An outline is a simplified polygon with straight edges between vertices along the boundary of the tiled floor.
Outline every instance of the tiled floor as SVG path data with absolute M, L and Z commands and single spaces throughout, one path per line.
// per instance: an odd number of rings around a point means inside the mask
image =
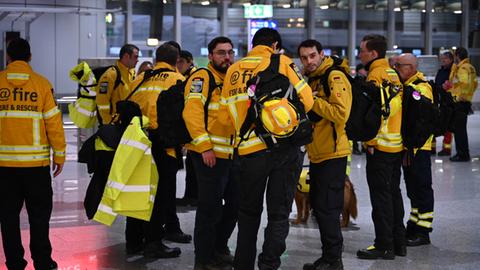
M 359 216 L 350 227 L 343 231 L 345 249 L 343 255 L 344 269 L 480 269 L 480 164 L 479 160 L 480 146 L 480 111 L 469 117 L 469 128 L 470 148 L 473 159 L 467 163 L 452 163 L 446 158 L 432 157 L 432 167 L 435 196 L 435 209 L 434 230 L 431 236 L 432 244 L 428 246 L 409 248 L 407 257 L 398 257 L 392 261 L 364 261 L 356 258 L 356 251 L 371 244 L 374 238 L 374 230 L 371 219 L 371 207 L 365 177 L 365 156 L 353 156 L 351 178 L 355 186 L 358 199 Z M 76 130 L 67 130 L 69 159 L 62 174 L 54 180 L 54 209 L 51 221 L 51 238 L 54 250 L 53 254 L 61 270 L 100 269 L 193 269 L 193 244 L 168 244 L 182 248 L 182 254 L 179 258 L 171 259 L 147 260 L 140 256 L 126 258 L 124 243 L 124 218 L 119 218 L 111 228 L 87 220 L 83 211 L 82 202 L 89 179 L 84 166 L 77 164 L 74 159 L 76 151 Z M 312 261 L 320 255 L 319 231 L 311 219 L 306 226 L 291 226 L 287 244 L 287 250 L 283 256 L 281 269 L 302 269 L 303 263 Z M 190 208 L 178 208 L 183 230 L 188 233 L 193 233 L 195 210 Z M 177 198 L 182 196 L 184 188 L 184 170 L 178 173 L 178 185 Z M 28 248 L 28 225 L 25 214 L 22 219 L 24 246 Z M 409 202 L 402 183 L 406 213 L 409 211 Z M 236 230 L 230 242 L 230 248 L 235 249 Z M 3 252 L 0 253 L 1 268 L 5 270 Z M 259 233 L 258 248 L 263 238 L 262 229 Z M 296 210 L 294 206 L 292 214 L 293 219 Z M 27 249 L 26 257 L 30 256 Z M 29 269 L 33 269 L 30 262 Z M 262 228 L 266 225 L 263 221 Z

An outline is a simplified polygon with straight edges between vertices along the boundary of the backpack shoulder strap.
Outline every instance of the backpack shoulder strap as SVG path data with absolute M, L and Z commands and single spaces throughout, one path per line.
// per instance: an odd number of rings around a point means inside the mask
M 222 84 L 217 84 L 215 80 L 215 78 L 212 72 L 207 68 L 201 67 L 203 68 L 199 68 L 193 73 L 189 76 L 190 78 L 194 74 L 200 71 L 206 71 L 209 77 L 209 87 L 207 96 L 206 100 L 204 104 L 204 119 L 205 129 L 208 134 L 208 111 L 209 103 L 210 103 L 213 92 L 217 87 L 221 87 L 224 85 Z
M 280 54 L 277 54 L 273 53 L 270 58 L 270 63 L 269 67 L 273 73 L 279 73 L 280 59 Z
M 113 87 L 114 91 L 120 84 L 124 84 L 122 80 L 120 71 L 118 67 L 119 66 L 113 65 L 111 66 L 115 69 L 116 73 L 116 77 L 114 85 L 114 89 Z

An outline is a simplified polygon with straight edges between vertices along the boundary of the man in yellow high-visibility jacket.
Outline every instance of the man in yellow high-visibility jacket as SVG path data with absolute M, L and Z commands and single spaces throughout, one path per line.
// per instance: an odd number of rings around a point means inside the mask
M 28 62 L 31 60 L 30 44 L 25 40 L 20 38 L 11 41 L 7 47 L 7 59 L 8 65 L 5 71 L 0 71 L 0 221 L 4 252 L 8 269 L 24 269 L 27 265 L 21 240 L 19 215 L 25 202 L 30 224 L 30 249 L 35 269 L 57 269 L 57 263 L 51 259 L 52 248 L 49 238 L 49 223 L 52 210 L 52 181 L 50 173 L 50 152 L 53 148 L 53 176 L 57 177 L 61 173 L 65 159 L 65 152 L 66 146 L 61 113 L 54 99 L 53 87 L 48 80 L 41 75 L 33 71 Z
M 416 246 L 430 244 L 429 234 L 432 230 L 434 198 L 434 193 L 432 187 L 432 182 L 431 161 L 430 157 L 431 143 L 433 139 L 432 134 L 422 147 L 418 149 L 414 149 L 413 161 L 403 164 L 403 170 L 407 193 L 411 203 L 411 209 L 406 231 L 407 241 L 407 246 Z M 396 64 L 396 69 L 400 76 L 405 87 L 411 87 L 433 102 L 433 95 L 431 86 L 425 79 L 424 75 L 416 69 L 418 65 L 416 57 L 413 54 L 407 53 L 399 56 L 398 61 Z
M 185 87 L 185 105 L 183 116 L 186 125 L 192 138 L 192 142 L 186 146 L 189 151 L 198 185 L 198 206 L 195 219 L 194 241 L 195 249 L 195 270 L 208 269 L 231 269 L 233 258 L 228 247 L 228 241 L 236 225 L 238 208 L 238 190 L 233 168 L 235 133 L 233 125 L 227 126 L 223 125 L 217 120 L 221 90 L 225 73 L 234 60 L 233 42 L 225 37 L 216 37 L 208 44 L 210 62 L 206 69 L 201 69 L 192 74 Z
M 257 235 L 263 209 L 263 199 L 266 192 L 268 219 L 262 251 L 258 258 L 258 265 L 260 269 L 278 269 L 281 263 L 280 257 L 286 249 L 286 239 L 289 229 L 289 215 L 293 201 L 295 188 L 301 171 L 300 148 L 296 145 L 287 143 L 275 149 L 267 149 L 267 145 L 254 132 L 250 132 L 243 141 L 239 139 L 241 128 L 245 121 L 250 102 L 247 92 L 247 81 L 260 72 L 265 70 L 271 66 L 271 59 L 278 59 L 278 73 L 288 78 L 292 91 L 295 91 L 306 111 L 310 110 L 314 103 L 311 89 L 305 81 L 296 66 L 291 59 L 281 54 L 275 58 L 271 55 L 280 53 L 282 42 L 281 36 L 275 29 L 263 28 L 257 31 L 253 38 L 253 48 L 248 55 L 229 67 L 224 80 L 220 110 L 227 110 L 228 114 L 219 113 L 218 120 L 228 126 L 234 125 L 236 132 L 240 166 L 239 181 L 239 211 L 237 245 L 234 264 L 236 269 L 254 269 L 255 264 Z
M 449 80 L 444 83 L 444 89 L 452 93 L 455 103 L 454 135 L 456 150 L 456 155 L 450 158 L 451 161 L 456 162 L 466 162 L 470 161 L 470 157 L 467 130 L 467 116 L 472 113 L 471 105 L 474 93 L 478 85 L 476 70 L 470 63 L 468 56 L 468 52 L 465 48 L 461 47 L 455 50 L 454 57 L 456 65 L 453 66 L 449 77 Z
M 367 151 L 367 158 L 366 173 L 372 207 L 372 217 L 375 229 L 375 237 L 374 244 L 365 249 L 357 250 L 357 256 L 361 259 L 394 259 L 395 255 L 400 256 L 406 256 L 405 227 L 403 222 L 404 212 L 403 202 L 400 187 L 401 165 L 401 155 L 403 148 L 401 133 L 402 107 L 402 92 L 390 88 L 385 97 L 381 94 L 382 110 L 386 110 L 387 102 L 390 108 L 388 116 L 382 116 L 381 125 L 376 137 L 366 143 Z M 390 67 L 386 57 L 387 39 L 380 35 L 367 35 L 362 40 L 360 46 L 360 59 L 368 71 L 367 81 L 373 81 L 379 88 L 385 82 L 401 88 L 401 82 L 396 72 Z

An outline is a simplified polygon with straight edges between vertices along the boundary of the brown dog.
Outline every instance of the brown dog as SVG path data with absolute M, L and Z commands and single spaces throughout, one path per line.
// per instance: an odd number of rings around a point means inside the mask
M 310 213 L 311 205 L 310 207 L 309 188 L 309 179 L 308 170 L 304 169 L 300 177 L 295 196 L 295 201 L 297 209 L 297 215 L 296 219 L 291 222 L 295 225 L 301 224 L 305 224 L 308 220 Z M 342 217 L 340 223 L 341 227 L 347 227 L 350 221 L 350 217 L 356 219 L 358 214 L 356 194 L 355 194 L 353 185 L 347 175 L 345 179 L 344 196 L 344 205 L 342 213 Z
M 297 215 L 296 219 L 292 221 L 292 224 L 305 224 L 309 217 L 311 206 L 310 208 L 309 187 L 309 176 L 308 169 L 303 169 L 301 173 L 299 181 L 297 185 L 297 189 L 295 195 L 295 201 L 297 209 Z
M 350 180 L 348 174 L 345 179 L 344 196 L 344 204 L 342 214 L 341 223 L 341 227 L 348 227 L 350 221 L 350 217 L 351 217 L 356 220 L 358 213 L 356 196 L 353 185 Z

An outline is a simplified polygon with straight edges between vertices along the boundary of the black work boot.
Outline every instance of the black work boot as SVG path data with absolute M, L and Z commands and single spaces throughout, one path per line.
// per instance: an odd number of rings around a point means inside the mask
M 396 257 L 393 250 L 381 250 L 372 245 L 366 249 L 362 249 L 357 251 L 357 257 L 360 259 L 373 259 L 371 260 L 378 259 L 392 260 Z
M 430 244 L 429 234 L 418 234 L 414 237 L 407 239 L 407 246 L 412 246 L 410 247 L 417 246 L 426 245 Z
M 321 258 L 312 263 L 308 263 L 303 265 L 303 270 L 343 270 L 343 263 L 341 259 L 331 262 L 329 262 Z

